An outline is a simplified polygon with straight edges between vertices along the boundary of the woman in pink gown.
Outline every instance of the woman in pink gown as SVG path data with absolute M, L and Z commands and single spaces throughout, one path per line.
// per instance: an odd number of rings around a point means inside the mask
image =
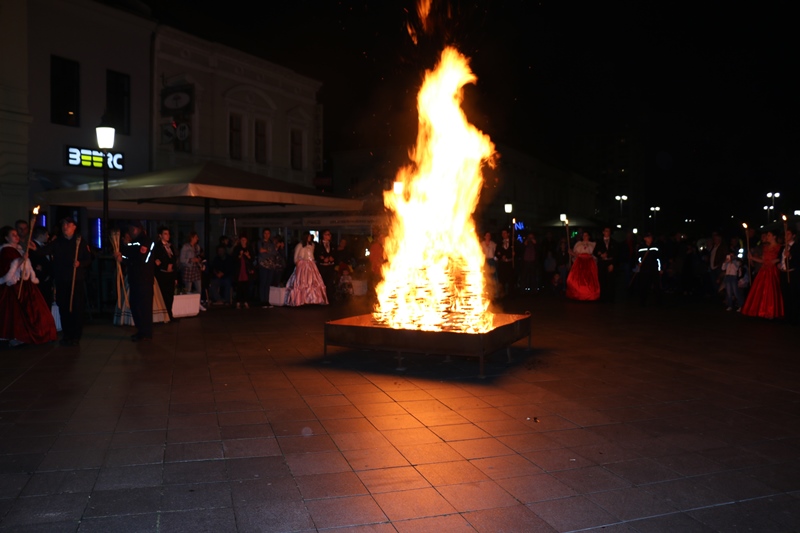
M 19 245 L 19 237 L 15 229 L 5 226 L 0 231 L 3 243 L 0 249 L 0 339 L 8 340 L 12 347 L 22 343 L 39 344 L 57 340 L 56 326 L 51 312 L 38 288 L 34 286 L 38 281 L 29 260 L 23 257 L 23 253 Z
M 781 251 L 781 247 L 777 243 L 773 232 L 767 232 L 761 257 L 752 256 L 753 262 L 763 263 L 752 283 L 750 290 L 741 311 L 743 315 L 765 318 L 769 319 L 780 318 L 784 317 L 784 308 L 777 265 Z
M 309 304 L 318 304 L 327 305 L 328 301 L 324 282 L 315 263 L 313 234 L 306 233 L 296 247 L 294 253 L 295 268 L 286 285 L 285 306 L 299 306 Z
M 567 277 L 567 285 L 566 296 L 571 299 L 585 301 L 594 301 L 599 299 L 600 295 L 600 290 L 597 267 L 593 253 L 594 249 L 596 243 L 590 241 L 590 235 L 587 231 L 582 233 L 582 241 L 577 242 L 569 255 L 575 257 L 575 261 Z

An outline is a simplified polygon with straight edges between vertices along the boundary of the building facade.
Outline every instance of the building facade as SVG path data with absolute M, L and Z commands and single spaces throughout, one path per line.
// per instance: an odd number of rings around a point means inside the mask
M 322 107 L 316 102 L 321 83 L 259 58 L 158 24 L 146 10 L 127 12 L 90 0 L 0 0 L 0 206 L 5 224 L 30 217 L 31 209 L 46 191 L 102 184 L 104 160 L 108 165 L 110 183 L 145 173 L 211 161 L 311 188 L 322 163 Z M 98 150 L 95 129 L 103 120 L 116 128 L 115 144 L 106 157 Z M 68 212 L 94 222 L 100 214 L 97 208 L 75 208 Z
M 108 161 L 110 181 L 144 172 L 151 168 L 149 127 L 151 82 L 150 49 L 156 25 L 153 21 L 87 0 L 1 0 L 3 53 L 0 71 L 5 89 L 0 95 L 0 113 L 4 114 L 1 152 L 8 163 L 0 166 L 4 218 L 26 218 L 38 193 L 54 189 L 76 187 L 102 180 L 104 159 Z M 117 131 L 114 147 L 106 157 L 98 149 L 95 129 L 104 117 Z
M 212 43 L 168 27 L 160 26 L 155 36 L 153 101 L 152 129 L 154 169 L 158 170 L 208 161 L 213 161 L 251 172 L 310 187 L 317 172 L 322 170 L 322 108 L 317 102 L 317 94 L 321 87 L 320 82 L 300 75 L 288 69 L 217 43 Z

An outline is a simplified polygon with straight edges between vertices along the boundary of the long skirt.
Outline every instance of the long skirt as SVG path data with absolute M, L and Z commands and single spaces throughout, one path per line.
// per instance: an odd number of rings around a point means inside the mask
M 168 323 L 170 320 L 168 311 L 157 281 L 154 282 L 153 307 L 153 323 Z M 118 298 L 118 303 L 115 309 L 113 324 L 118 325 L 135 326 L 129 305 L 124 298 Z M 129 293 L 129 287 L 127 277 L 125 279 L 125 290 Z
M 757 273 L 741 311 L 742 315 L 765 318 L 769 319 L 780 318 L 784 317 L 784 307 L 780 284 L 779 276 L 777 267 L 771 263 L 764 263 Z
M 287 282 L 285 297 L 285 305 L 290 306 L 300 306 L 308 304 L 316 304 L 327 305 L 328 303 L 325 284 L 316 266 L 312 261 L 306 260 L 302 260 L 297 263 L 294 271 Z
M 13 340 L 29 344 L 41 344 L 57 340 L 57 333 L 55 323 L 51 311 L 38 288 L 28 279 L 11 286 L 0 284 L 0 338 L 9 340 Z M 22 283 L 22 288 L 20 293 L 20 283 Z
M 566 296 L 571 299 L 585 301 L 589 301 L 598 300 L 600 296 L 600 289 L 596 262 L 591 254 L 579 254 L 571 269 L 567 278 L 567 287 Z

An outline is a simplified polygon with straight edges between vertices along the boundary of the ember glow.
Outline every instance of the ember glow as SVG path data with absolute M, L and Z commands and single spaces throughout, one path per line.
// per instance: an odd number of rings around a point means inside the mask
M 378 301 L 374 314 L 376 321 L 394 328 L 434 331 L 485 332 L 492 327 L 492 315 L 487 311 L 489 301 L 486 297 L 483 268 L 485 260 L 478 240 L 472 215 L 477 205 L 483 181 L 481 170 L 483 164 L 493 164 L 494 146 L 489 138 L 468 122 L 460 106 L 463 99 L 463 85 L 477 81 L 466 58 L 453 48 L 449 47 L 444 50 L 437 68 L 427 73 L 418 97 L 419 128 L 416 146 L 410 153 L 411 164 L 399 170 L 393 190 L 384 193 L 384 205 L 393 213 L 392 224 L 384 245 L 387 261 L 383 268 L 383 282 L 377 286 Z

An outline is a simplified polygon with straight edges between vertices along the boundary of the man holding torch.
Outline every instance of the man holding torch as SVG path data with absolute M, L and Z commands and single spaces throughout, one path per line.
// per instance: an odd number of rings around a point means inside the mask
M 87 274 L 93 258 L 89 245 L 85 242 L 77 232 L 77 226 L 75 220 L 69 216 L 61 219 L 61 234 L 51 243 L 39 248 L 39 253 L 53 256 L 53 276 L 56 292 L 56 302 L 59 308 L 63 334 L 60 342 L 60 346 L 78 346 L 82 335 L 86 299 L 85 284 Z
M 781 287 L 783 295 L 785 308 L 785 319 L 791 324 L 796 326 L 800 324 L 800 245 L 797 240 L 797 234 L 795 229 L 788 226 L 784 218 L 785 245 L 780 256 L 780 265 Z

